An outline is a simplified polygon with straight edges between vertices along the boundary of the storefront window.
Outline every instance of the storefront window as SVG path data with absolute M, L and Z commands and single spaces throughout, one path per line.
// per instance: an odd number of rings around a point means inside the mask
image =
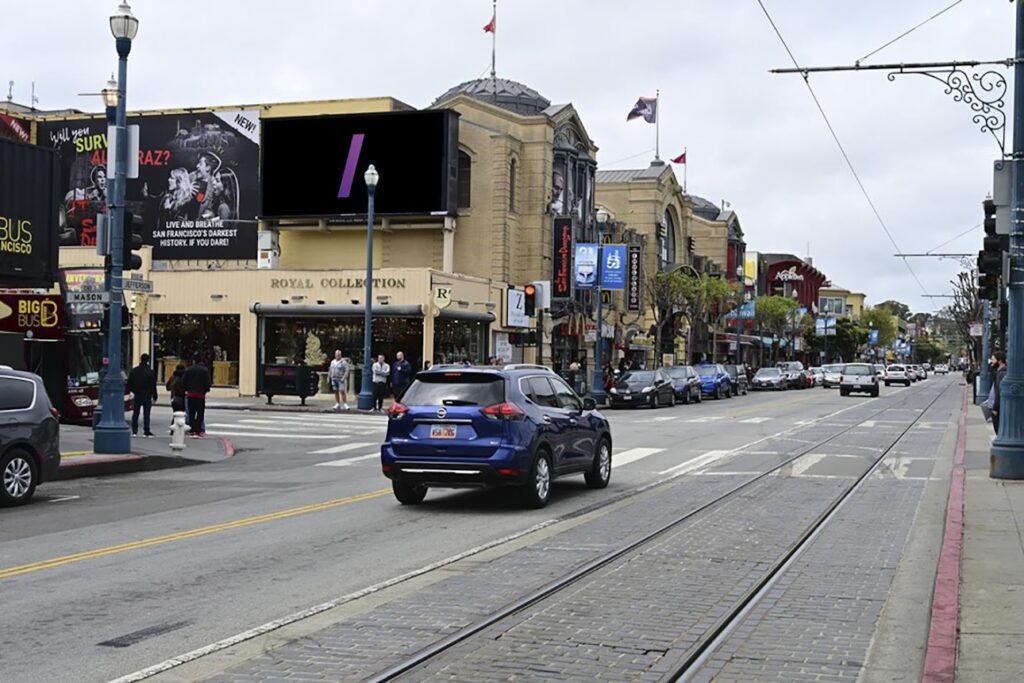
M 238 375 L 240 315 L 199 315 L 183 314 L 179 315 L 153 315 L 151 319 L 153 343 L 153 354 L 159 381 L 164 382 L 178 362 L 184 362 L 197 356 L 211 369 L 214 386 L 238 386 Z
M 489 324 L 478 321 L 436 319 L 434 334 L 434 356 L 433 363 L 438 364 L 452 364 L 463 363 L 466 359 L 475 364 L 481 364 L 486 362 L 485 339 Z

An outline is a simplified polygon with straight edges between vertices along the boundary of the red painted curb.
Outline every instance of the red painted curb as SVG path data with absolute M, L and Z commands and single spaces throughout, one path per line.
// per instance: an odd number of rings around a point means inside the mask
M 234 457 L 235 451 L 232 441 L 230 439 L 219 437 L 222 445 L 226 453 L 227 458 Z
M 945 528 L 934 588 L 929 635 L 921 683 L 946 683 L 955 681 L 958 634 L 960 567 L 963 533 L 963 521 L 965 478 L 965 470 L 956 466 L 952 471 L 950 489 L 947 505 Z M 954 461 L 955 465 L 962 466 L 965 452 L 967 400 L 965 389 L 962 403 Z

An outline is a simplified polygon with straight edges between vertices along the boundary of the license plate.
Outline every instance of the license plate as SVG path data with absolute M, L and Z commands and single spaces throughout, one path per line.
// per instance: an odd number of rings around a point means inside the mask
M 622 400 L 629 401 L 632 399 L 632 396 L 628 395 L 624 395 Z
M 861 385 L 854 385 L 853 387 L 854 389 L 858 389 L 862 388 Z
M 455 425 L 445 424 L 431 424 L 430 438 L 435 439 L 456 439 L 457 428 Z

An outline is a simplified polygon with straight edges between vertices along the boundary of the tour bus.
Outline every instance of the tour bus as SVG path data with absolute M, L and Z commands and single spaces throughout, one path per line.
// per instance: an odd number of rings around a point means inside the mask
M 104 303 L 100 302 L 67 303 L 69 292 L 102 292 L 104 288 L 104 271 L 100 267 L 61 270 L 59 292 L 28 289 L 0 289 L 0 364 L 36 373 L 42 378 L 52 404 L 60 411 L 62 422 L 90 422 L 98 404 L 101 373 L 105 357 Z M 122 369 L 125 378 L 132 358 L 130 316 L 124 310 L 122 336 Z M 130 395 L 125 395 L 125 409 L 131 408 Z

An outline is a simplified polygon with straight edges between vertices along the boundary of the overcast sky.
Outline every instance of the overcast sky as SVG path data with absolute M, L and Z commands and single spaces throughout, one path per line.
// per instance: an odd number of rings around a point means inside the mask
M 769 68 L 789 65 L 787 56 L 755 0 L 560 0 L 498 0 L 498 75 L 525 83 L 556 103 L 572 102 L 598 147 L 600 168 L 645 167 L 653 156 L 654 129 L 641 120 L 624 121 L 637 97 L 661 90 L 661 156 L 668 159 L 688 148 L 689 191 L 715 202 L 728 200 L 741 219 L 749 250 L 806 254 L 837 285 L 867 293 L 869 304 L 895 297 L 918 311 L 938 309 L 948 301 L 924 297 L 868 206 L 799 77 L 767 74 Z M 131 5 L 142 23 L 129 62 L 128 100 L 131 110 L 389 95 L 421 108 L 454 84 L 487 74 L 492 41 L 481 29 L 491 17 L 491 0 L 215 0 L 138 0 Z M 940 84 L 919 75 L 888 82 L 884 72 L 813 75 L 811 82 L 876 206 L 903 252 L 924 252 L 979 223 L 998 148 L 990 136 L 978 132 L 967 107 L 945 95 Z M 76 94 L 99 91 L 117 61 L 106 18 L 118 5 L 114 0 L 52 0 L 24 4 L 4 13 L 4 39 L 0 44 L 0 82 L 14 81 L 14 101 L 28 103 L 33 80 L 41 108 L 99 109 L 99 102 Z M 865 0 L 857 1 L 763 0 L 803 66 L 851 63 L 948 5 L 954 0 Z M 1005 0 L 966 0 L 864 63 L 1004 59 L 1013 55 L 1013 5 Z M 911 264 L 929 294 L 946 294 L 960 264 L 950 260 L 912 259 Z M 939 251 L 976 252 L 981 244 L 981 227 Z

